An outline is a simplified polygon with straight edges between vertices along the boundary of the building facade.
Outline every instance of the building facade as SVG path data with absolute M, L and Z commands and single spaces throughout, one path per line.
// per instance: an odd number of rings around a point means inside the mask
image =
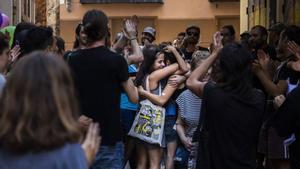
M 240 3 L 236 0 L 219 0 L 60 0 L 60 20 L 61 30 L 60 35 L 66 41 L 66 45 L 69 50 L 72 46 L 75 36 L 75 27 L 81 20 L 85 12 L 91 9 L 99 9 L 104 11 L 109 17 L 111 32 L 113 38 L 116 34 L 116 33 L 121 31 L 122 20 L 136 14 L 139 18 L 139 24 L 138 31 L 142 32 L 143 27 L 150 26 L 154 27 L 157 31 L 157 43 L 165 41 L 173 41 L 179 32 L 183 32 L 187 26 L 196 25 L 201 28 L 201 46 L 208 46 L 212 41 L 212 37 L 213 33 L 225 25 L 231 24 L 235 27 L 237 34 L 240 32 Z
M 21 22 L 30 22 L 38 25 L 47 26 L 51 26 L 53 29 L 55 34 L 59 35 L 59 9 L 60 1 L 58 0 L 9 0 L 11 7 L 11 25 L 15 25 Z M 2 4 L 5 1 L 1 1 Z
M 255 25 L 261 25 L 266 27 L 269 28 L 272 24 L 280 22 L 287 24 L 293 24 L 300 25 L 300 1 L 298 0 L 244 0 L 241 4 L 240 14 L 241 18 L 241 31 L 245 31 L 248 30 Z

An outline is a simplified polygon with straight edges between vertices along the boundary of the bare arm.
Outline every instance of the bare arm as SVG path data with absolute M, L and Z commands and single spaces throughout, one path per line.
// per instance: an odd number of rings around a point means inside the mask
M 142 96 L 146 97 L 148 99 L 153 103 L 157 105 L 161 106 L 165 105 L 172 95 L 177 88 L 172 86 L 168 84 L 167 85 L 164 90 L 163 89 L 162 95 L 156 95 L 149 92 L 145 90 L 140 86 L 138 90 L 139 90 L 139 94 Z
M 274 97 L 281 95 L 286 93 L 287 89 L 288 86 L 286 81 L 284 80 L 280 80 L 277 84 L 273 83 L 273 81 L 268 77 L 267 72 L 263 71 L 260 71 L 256 73 L 256 74 L 262 84 L 268 93 Z
M 124 33 L 126 36 L 130 41 L 133 52 L 132 54 L 127 57 L 128 64 L 132 64 L 139 63 L 143 61 L 143 55 L 142 50 L 141 50 L 137 41 L 137 35 L 136 26 L 137 26 L 135 22 L 131 20 L 126 20 L 125 22 L 124 29 Z
M 179 111 L 176 122 L 176 130 L 178 135 L 181 140 L 185 140 L 186 139 L 185 132 L 184 122 L 182 121 L 180 111 Z
M 178 116 L 176 122 L 176 130 L 179 137 L 182 143 L 183 143 L 187 150 L 191 151 L 192 145 L 191 138 L 186 137 L 185 132 L 185 128 L 184 123 L 181 118 L 180 112 L 179 110 Z
M 268 70 L 269 70 L 268 65 L 271 63 L 270 58 L 264 51 L 260 50 L 259 50 L 257 56 L 258 54 L 258 58 L 252 65 L 252 69 L 268 93 L 274 97 L 279 96 L 277 95 L 285 94 L 287 90 L 287 82 L 284 80 L 280 80 L 276 85 L 272 80 L 272 78 Z
M 178 52 L 175 47 L 171 46 L 166 47 L 169 49 L 167 50 L 170 50 L 174 55 L 175 56 L 179 66 L 179 70 L 181 71 L 181 74 L 184 74 L 188 72 L 189 70 L 187 63 L 184 61 L 182 57 Z
M 204 60 L 202 64 L 192 72 L 186 83 L 188 89 L 189 89 L 195 94 L 200 97 L 201 95 L 202 97 L 204 87 L 207 82 L 204 82 L 203 79 L 204 79 L 206 74 L 208 70 L 212 65 L 217 58 L 217 56 L 218 50 L 216 50 L 205 60 Z
M 158 86 L 158 82 L 162 79 L 163 79 L 175 73 L 179 68 L 178 69 L 178 65 L 179 64 L 175 63 L 162 69 L 157 70 L 153 72 L 149 75 L 149 79 L 150 89 L 154 89 Z
M 165 51 L 172 52 L 176 58 L 178 63 L 176 63 L 177 67 L 178 66 L 176 70 L 174 71 L 173 67 L 171 67 L 176 64 L 174 64 L 173 64 L 164 68 L 164 69 L 157 70 L 151 73 L 149 77 L 150 87 L 152 89 L 157 87 L 157 83 L 162 79 L 163 79 L 168 76 L 173 75 L 171 74 L 182 75 L 188 73 L 189 69 L 188 65 L 183 59 L 177 51 L 173 46 L 167 46 Z
M 129 99 L 132 103 L 138 103 L 139 97 L 137 88 L 135 87 L 133 81 L 129 78 L 127 81 L 123 82 L 122 81 L 122 86 L 127 94 Z
M 128 64 L 133 64 L 142 62 L 144 58 L 143 55 L 141 48 L 140 48 L 136 38 L 133 38 L 131 41 L 131 45 L 133 52 L 132 54 L 128 56 L 128 59 L 127 57 Z

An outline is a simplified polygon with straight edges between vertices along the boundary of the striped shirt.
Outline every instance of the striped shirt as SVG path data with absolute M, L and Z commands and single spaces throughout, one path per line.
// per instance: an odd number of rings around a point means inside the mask
M 176 102 L 178 106 L 181 119 L 184 122 L 185 126 L 185 135 L 192 138 L 193 134 L 197 128 L 199 121 L 200 116 L 201 104 L 202 100 L 197 96 L 187 89 L 179 95 L 176 101 Z

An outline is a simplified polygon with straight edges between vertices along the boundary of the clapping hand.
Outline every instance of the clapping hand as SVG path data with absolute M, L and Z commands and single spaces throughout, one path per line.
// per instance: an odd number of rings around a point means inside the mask
M 9 57 L 10 61 L 11 62 L 15 62 L 16 59 L 20 56 L 21 52 L 20 46 L 19 45 L 15 45 L 13 49 L 10 50 L 10 59 Z
M 223 47 L 222 42 L 223 36 L 221 35 L 221 31 L 220 33 L 219 31 L 215 33 L 213 37 L 214 41 L 214 47 L 215 51 L 221 50 L 220 49 Z
M 269 62 L 270 62 L 270 56 L 267 54 L 262 50 L 258 50 L 257 54 L 257 58 L 258 62 L 264 70 L 267 70 Z
M 288 62 L 288 67 L 289 67 L 294 70 L 296 71 L 300 71 L 300 46 L 295 43 L 294 41 L 290 41 L 289 43 L 288 41 L 288 49 L 296 58 L 293 60 Z

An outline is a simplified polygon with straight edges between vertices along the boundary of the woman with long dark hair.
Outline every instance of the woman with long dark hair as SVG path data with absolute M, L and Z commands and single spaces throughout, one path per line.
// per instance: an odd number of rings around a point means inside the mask
M 163 84 L 163 80 L 167 79 L 173 74 L 184 74 L 188 71 L 188 67 L 181 56 L 175 48 L 171 46 L 164 47 L 160 47 L 155 45 L 146 45 L 143 50 L 144 58 L 139 71 L 136 78 L 136 83 L 139 87 L 139 94 L 144 97 L 148 99 L 153 103 L 168 108 L 166 104 L 176 89 L 177 88 L 166 84 Z M 139 153 L 138 168 L 146 168 L 147 160 L 147 155 L 149 156 L 150 166 L 151 169 L 159 168 L 162 157 L 163 152 L 161 147 L 143 142 L 143 143 L 138 146 Z M 168 149 L 172 149 L 173 146 L 173 155 L 167 155 L 174 157 L 176 146 L 176 132 L 171 133 L 172 127 L 174 126 L 176 119 L 176 111 L 173 125 L 171 123 L 166 116 L 165 129 L 169 129 L 169 133 L 164 133 L 170 135 L 169 140 L 167 138 L 164 147 L 167 146 Z M 170 64 L 165 64 L 165 57 L 169 54 L 166 53 L 171 53 L 174 57 L 174 61 L 170 60 Z M 172 166 L 173 162 L 173 158 L 172 160 L 167 160 L 168 166 Z M 150 92 L 145 91 L 148 83 Z M 160 90 L 163 90 L 162 95 L 158 96 Z M 170 123 L 170 126 L 166 125 Z
M 235 169 L 256 169 L 256 147 L 260 126 L 261 128 L 263 114 L 265 105 L 263 92 L 253 89 L 251 84 L 252 74 L 251 69 L 252 61 L 251 54 L 239 44 L 235 43 L 229 44 L 220 50 L 221 39 L 220 41 L 220 34 L 217 34 L 217 45 L 215 50 L 191 75 L 187 82 L 187 87 L 195 94 L 203 98 L 201 114 L 202 123 L 200 125 L 201 133 L 196 132 L 194 137 L 199 137 L 201 145 L 199 143 L 199 148 L 205 148 L 206 152 L 198 150 L 198 154 L 197 168 L 222 169 L 226 168 Z M 208 82 L 202 81 L 208 70 L 218 57 L 220 60 L 220 78 L 215 82 L 210 81 Z M 207 134 L 204 141 L 201 135 L 205 130 Z M 205 142 L 205 147 L 202 146 Z

